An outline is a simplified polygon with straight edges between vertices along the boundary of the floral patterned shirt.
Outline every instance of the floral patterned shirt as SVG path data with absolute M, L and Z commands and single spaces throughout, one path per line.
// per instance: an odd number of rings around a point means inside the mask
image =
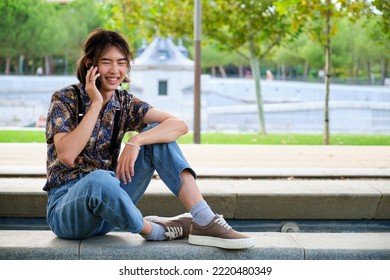
M 118 137 L 118 141 L 122 141 L 126 132 L 131 131 L 139 132 L 148 125 L 143 122 L 144 116 L 151 107 L 148 103 L 140 100 L 125 90 L 119 90 L 119 101 L 116 93 L 114 94 L 100 114 L 88 142 L 79 157 L 71 167 L 67 167 L 59 161 L 53 138 L 56 133 L 64 132 L 68 133 L 75 129 L 78 124 L 77 108 L 78 100 L 77 94 L 75 90 L 71 85 L 57 90 L 52 96 L 51 103 L 49 107 L 46 126 L 47 158 L 47 181 L 44 187 L 46 191 L 50 188 L 60 186 L 74 179 L 78 178 L 80 172 L 87 173 L 99 169 L 109 170 L 112 165 L 112 157 L 110 150 L 111 137 L 113 132 L 115 112 L 118 107 L 121 115 Z M 76 85 L 79 88 L 82 101 L 84 105 L 84 112 L 87 113 L 91 103 L 83 85 L 80 83 Z

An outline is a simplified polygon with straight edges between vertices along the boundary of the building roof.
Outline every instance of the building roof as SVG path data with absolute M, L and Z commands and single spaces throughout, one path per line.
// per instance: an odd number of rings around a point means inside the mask
M 166 38 L 156 37 L 148 46 L 141 48 L 141 54 L 135 58 L 134 63 L 131 67 L 135 70 L 163 69 L 166 70 L 189 70 L 193 71 L 194 67 L 194 62 L 188 58 L 184 55 L 182 50 L 183 46 L 176 46 L 170 38 Z

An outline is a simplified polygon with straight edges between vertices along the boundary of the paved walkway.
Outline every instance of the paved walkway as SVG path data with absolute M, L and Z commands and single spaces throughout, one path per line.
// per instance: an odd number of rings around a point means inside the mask
M 337 168 L 390 168 L 390 146 L 311 146 L 289 145 L 204 145 L 185 144 L 181 146 L 184 153 L 190 163 L 194 168 L 199 167 L 217 167 L 232 168 L 236 167 L 247 168 L 258 167 L 271 168 L 302 168 L 313 167 L 326 168 L 330 167 Z M 46 153 L 46 145 L 34 143 L 30 144 L 16 144 L 0 143 L 0 166 L 36 166 L 45 165 Z
M 65 240 L 55 237 L 51 231 L 0 231 L 0 239 L 8 242 L 0 242 L 0 260 L 5 259 L 9 260 L 20 259 L 57 260 L 147 260 L 326 260 L 330 259 L 337 260 L 379 260 L 390 259 L 390 233 L 298 233 L 249 233 L 252 237 L 256 238 L 256 246 L 247 250 L 227 250 L 211 247 L 189 245 L 187 240 L 179 240 L 163 242 L 147 242 L 139 235 L 120 232 L 113 232 L 104 236 L 99 236 L 84 240 Z

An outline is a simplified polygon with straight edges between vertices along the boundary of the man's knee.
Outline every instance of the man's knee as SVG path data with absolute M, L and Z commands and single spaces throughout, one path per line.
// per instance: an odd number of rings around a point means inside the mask
M 88 181 L 91 182 L 99 183 L 103 182 L 112 181 L 116 179 L 115 175 L 112 171 L 102 170 L 96 170 L 91 172 L 84 178 Z
M 88 185 L 94 189 L 99 188 L 103 189 L 112 187 L 118 185 L 119 187 L 119 181 L 115 176 L 115 174 L 111 171 L 101 170 L 97 170 L 88 174 L 85 178 L 87 185 Z

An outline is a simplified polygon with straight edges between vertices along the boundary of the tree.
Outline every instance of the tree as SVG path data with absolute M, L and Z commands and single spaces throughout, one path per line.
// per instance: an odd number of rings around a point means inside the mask
M 299 35 L 295 39 L 291 40 L 284 40 L 280 46 L 276 48 L 272 56 L 272 60 L 275 61 L 278 66 L 283 69 L 285 67 L 293 67 L 297 65 L 301 65 L 304 70 L 303 79 L 308 80 L 310 70 L 311 66 L 318 70 L 323 68 L 324 62 L 321 48 L 308 38 L 307 34 L 303 33 L 299 33 Z M 284 80 L 285 78 L 285 73 L 282 73 Z
M 10 73 L 11 62 L 11 58 L 22 53 L 25 47 L 26 29 L 25 23 L 28 21 L 30 16 L 31 16 L 30 9 L 32 3 L 30 1 L 26 0 L 15 1 L 11 0 L 2 0 L 0 3 L 0 55 L 6 57 L 6 66 L 5 73 L 8 74 Z
M 192 20 L 188 22 L 189 19 L 192 19 L 193 11 L 192 1 L 172 0 L 145 0 L 141 1 L 127 0 L 113 0 L 102 3 L 101 12 L 103 20 L 103 24 L 104 28 L 115 30 L 123 34 L 135 50 L 140 46 L 143 40 L 149 40 L 156 36 L 166 36 L 186 37 L 192 33 Z
M 359 32 L 360 36 L 356 36 L 354 39 L 355 51 L 354 51 L 356 58 L 357 58 L 361 68 L 366 69 L 366 72 L 368 83 L 371 84 L 374 82 L 374 72 L 381 72 L 380 69 L 375 71 L 374 65 L 380 65 L 381 59 L 385 59 L 390 56 L 388 54 L 386 57 L 385 42 L 381 39 L 385 39 L 378 33 L 378 26 L 372 18 L 363 19 L 356 23 L 358 27 L 363 32 Z
M 216 76 L 216 68 L 218 68 L 223 78 L 227 76 L 223 67 L 230 65 L 235 65 L 239 67 L 239 74 L 240 78 L 244 76 L 243 71 L 240 67 L 245 63 L 245 59 L 236 53 L 231 51 L 223 50 L 216 44 L 212 42 L 208 42 L 210 43 L 205 43 L 202 49 L 202 66 L 205 70 L 205 68 L 211 68 L 211 72 L 212 76 Z
M 208 37 L 213 39 L 226 49 L 231 49 L 237 52 L 249 61 L 255 84 L 256 96 L 259 119 L 259 130 L 260 134 L 266 134 L 266 130 L 260 82 L 260 62 L 273 48 L 279 44 L 286 34 L 288 29 L 288 24 L 285 17 L 280 15 L 275 8 L 272 0 L 266 1 L 243 0 L 239 1 L 233 1 L 216 0 L 212 1 L 206 1 L 204 7 L 204 32 Z
M 293 22 L 292 27 L 293 31 L 298 31 L 303 25 L 303 29 L 310 34 L 311 38 L 323 46 L 325 50 L 325 98 L 324 121 L 323 144 L 329 144 L 329 102 L 331 70 L 331 40 L 338 31 L 337 27 L 340 20 L 347 17 L 354 21 L 366 12 L 369 6 L 369 1 L 361 0 L 326 0 L 318 1 L 296 0 L 286 0 L 277 2 L 277 10 L 284 14 L 289 14 Z
M 78 59 L 82 45 L 87 35 L 93 30 L 102 26 L 102 15 L 99 8 L 100 6 L 95 3 L 95 1 L 85 0 L 76 0 L 63 7 L 60 11 L 60 15 L 56 15 L 62 19 L 66 18 L 67 20 L 65 26 L 63 20 L 60 21 L 64 30 L 63 37 L 56 50 L 55 54 L 65 57 L 65 73 L 68 73 L 68 60 L 75 61 Z
M 142 1 L 122 0 L 114 0 L 110 1 L 104 1 L 100 7 L 100 13 L 102 20 L 102 24 L 104 28 L 117 31 L 124 35 L 134 50 L 141 44 L 143 38 L 144 39 L 150 38 L 149 34 L 144 31 L 151 27 L 147 27 L 149 23 L 148 16 L 145 12 L 146 7 L 151 4 L 149 0 Z
M 286 32 L 288 25 L 284 17 L 280 16 L 273 5 L 273 0 L 258 1 L 254 0 L 236 0 L 232 1 L 218 0 L 203 1 L 202 13 L 203 35 L 212 40 L 225 50 L 234 50 L 246 59 L 251 65 L 252 74 L 254 78 L 259 119 L 259 132 L 265 134 L 266 132 L 260 83 L 260 62 L 272 49 L 280 43 Z M 193 28 L 193 1 L 171 0 L 162 1 L 156 0 L 144 0 L 142 5 L 130 0 L 117 0 L 113 2 L 122 8 L 122 13 L 131 14 L 127 19 L 126 27 L 137 27 L 138 33 L 150 36 L 164 34 L 164 36 L 171 35 L 179 37 L 191 36 Z M 120 26 L 120 22 L 114 26 Z
M 382 29 L 384 36 L 386 36 L 389 40 L 390 38 L 390 1 L 386 0 L 374 0 L 373 3 L 374 7 L 378 9 L 381 15 L 380 20 L 379 18 L 378 23 Z
M 388 63 L 390 56 L 388 51 L 390 47 L 390 1 L 374 0 L 373 5 L 379 10 L 379 14 L 375 13 L 376 26 L 371 30 L 371 34 L 375 41 L 379 43 L 383 50 L 381 58 L 381 84 L 384 85 L 385 83 L 385 79 L 387 75 L 387 71 Z M 382 32 L 378 31 L 379 28 Z
M 0 57 L 6 57 L 5 74 L 10 74 L 11 60 L 19 56 L 19 64 L 15 63 L 16 72 L 23 73 L 23 60 L 31 61 L 32 72 L 34 72 L 34 61 L 44 58 L 45 73 L 48 74 L 52 73 L 52 69 L 55 65 L 52 60 L 52 56 L 57 56 L 64 57 L 65 64 L 65 70 L 67 67 L 67 62 L 70 56 L 75 60 L 79 54 L 81 44 L 87 34 L 93 29 L 100 26 L 100 23 L 95 2 L 88 0 L 75 0 L 65 5 L 56 3 L 49 2 L 45 0 L 2 0 L 0 3 L 0 28 L 2 32 L 0 34 Z

